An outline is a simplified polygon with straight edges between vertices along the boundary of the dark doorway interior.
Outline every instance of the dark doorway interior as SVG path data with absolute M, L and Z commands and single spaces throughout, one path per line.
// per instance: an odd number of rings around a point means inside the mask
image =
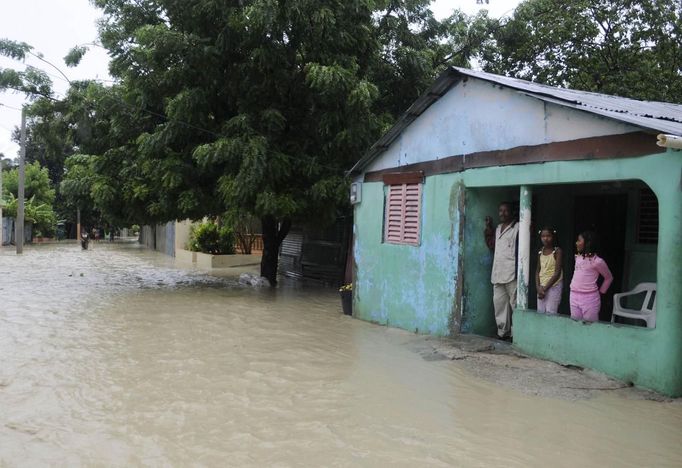
M 614 194 L 612 195 L 583 195 L 575 197 L 574 214 L 575 225 L 574 240 L 583 230 L 590 230 L 597 233 L 599 241 L 597 248 L 598 253 L 606 262 L 614 277 L 614 281 L 607 294 L 603 296 L 599 317 L 600 321 L 610 321 L 613 308 L 613 294 L 621 292 L 623 282 L 625 262 L 624 256 L 627 222 L 628 198 L 627 194 Z

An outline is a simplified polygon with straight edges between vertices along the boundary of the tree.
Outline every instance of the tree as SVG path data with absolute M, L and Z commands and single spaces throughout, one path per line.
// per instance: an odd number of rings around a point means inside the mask
M 101 30 L 101 41 L 113 57 L 111 72 L 121 79 L 122 97 L 133 107 L 143 130 L 125 157 L 139 168 L 140 178 L 131 190 L 148 195 L 147 216 L 159 220 L 216 215 L 234 207 L 261 219 L 264 247 L 261 273 L 275 283 L 279 247 L 293 222 L 331 220 L 347 198 L 347 182 L 343 175 L 413 97 L 424 89 L 434 73 L 434 64 L 445 61 L 445 47 L 439 47 L 442 31 L 426 7 L 428 1 L 278 1 L 156 0 L 142 3 L 124 0 L 96 0 L 107 18 Z
M 65 206 L 72 212 L 81 211 L 81 217 L 84 219 L 94 220 L 99 214 L 96 208 L 92 194 L 96 179 L 96 174 L 94 168 L 94 164 L 95 157 L 87 155 L 76 154 L 67 158 L 64 165 L 66 173 L 60 185 L 60 191 L 64 201 Z
M 25 198 L 30 198 L 34 197 L 37 203 L 45 203 L 51 205 L 54 203 L 55 195 L 55 191 L 51 183 L 47 169 L 40 166 L 38 162 L 25 165 Z M 9 193 L 13 193 L 16 197 L 18 193 L 18 168 L 14 168 L 3 175 L 3 191 Z
M 31 66 L 27 66 L 24 71 L 20 71 L 0 67 L 0 91 L 11 90 L 22 92 L 32 99 L 38 96 L 52 96 L 52 83 L 47 74 L 43 71 Z M 33 47 L 25 43 L 3 38 L 0 41 L 0 56 L 4 56 L 13 60 L 24 61 L 27 55 L 30 55 L 45 62 L 41 54 L 34 52 Z
M 526 0 L 517 7 L 512 18 L 499 24 L 493 31 L 492 40 L 481 55 L 485 70 L 546 84 L 630 97 L 637 99 L 682 102 L 682 3 L 663 0 L 579 0 L 568 2 L 557 0 Z
M 33 223 L 34 227 L 34 234 L 39 235 L 51 235 L 56 223 L 56 217 L 54 211 L 51 206 L 45 203 L 37 203 L 34 196 L 26 201 L 24 210 L 25 222 Z M 18 199 L 10 192 L 5 209 L 7 217 L 17 218 Z
M 74 128 L 68 118 L 68 100 L 59 100 L 40 97 L 26 107 L 26 163 L 39 162 L 41 166 L 47 168 L 51 180 L 56 188 L 58 187 L 64 172 L 64 161 L 68 155 L 73 154 L 74 150 L 73 132 Z M 20 143 L 20 129 L 16 127 L 11 137 L 16 143 Z
M 52 232 L 56 218 L 53 208 L 55 197 L 55 190 L 52 188 L 47 169 L 42 167 L 36 162 L 32 164 L 27 164 L 25 168 L 25 180 L 26 220 L 34 222 L 37 230 L 44 234 Z M 7 202 L 7 216 L 16 217 L 16 202 L 18 195 L 18 167 L 3 174 L 3 197 Z

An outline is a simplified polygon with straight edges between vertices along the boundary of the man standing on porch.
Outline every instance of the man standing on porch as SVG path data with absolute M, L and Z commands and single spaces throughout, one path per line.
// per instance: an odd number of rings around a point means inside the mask
M 497 228 L 493 228 L 492 219 L 488 216 L 485 220 L 486 227 L 484 233 L 487 246 L 494 252 L 491 279 L 493 286 L 493 301 L 498 335 L 500 339 L 511 340 L 511 313 L 516 304 L 517 282 L 516 276 L 517 272 L 517 248 L 519 225 L 512 216 L 512 205 L 507 202 L 502 202 L 499 206 L 499 223 Z

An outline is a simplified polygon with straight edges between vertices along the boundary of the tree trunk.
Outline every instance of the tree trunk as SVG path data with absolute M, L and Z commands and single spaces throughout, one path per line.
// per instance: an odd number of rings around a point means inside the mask
M 265 216 L 261 218 L 262 227 L 263 249 L 261 265 L 261 276 L 267 278 L 273 286 L 277 283 L 278 257 L 280 245 L 290 230 L 291 224 L 291 220 L 285 219 L 280 224 L 274 216 Z

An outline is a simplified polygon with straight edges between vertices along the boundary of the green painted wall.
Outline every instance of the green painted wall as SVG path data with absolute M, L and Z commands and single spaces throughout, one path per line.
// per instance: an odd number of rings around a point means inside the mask
M 354 253 L 355 261 L 354 314 L 361 319 L 423 333 L 438 335 L 450 335 L 455 305 L 455 285 L 459 250 L 454 234 L 459 230 L 459 218 L 457 213 L 458 195 L 458 186 L 452 183 L 453 177 L 428 178 L 423 187 L 422 206 L 421 245 L 417 247 L 383 243 L 384 187 L 382 183 L 363 183 L 363 202 L 355 208 Z
M 464 308 L 461 331 L 465 333 L 472 333 L 487 336 L 496 336 L 496 326 L 492 301 L 492 287 L 490 281 L 493 255 L 485 244 L 483 233 L 485 216 L 491 216 L 496 224 L 499 204 L 502 201 L 511 201 L 518 200 L 518 188 L 496 187 L 488 189 L 466 189 L 466 196 L 464 239 L 463 245 L 466 252 L 463 259 L 464 279 L 464 287 L 463 296 Z
M 681 189 L 682 153 L 670 150 L 663 154 L 626 159 L 560 162 L 478 169 L 427 178 L 424 185 L 421 243 L 420 247 L 400 246 L 382 243 L 384 188 L 382 183 L 363 183 L 363 200 L 355 209 L 355 268 L 354 313 L 358 318 L 420 332 L 441 335 L 453 334 L 453 316 L 458 309 L 455 288 L 457 281 L 464 281 L 464 302 L 461 330 L 490 335 L 493 324 L 489 275 L 491 259 L 482 239 L 483 215 L 496 215 L 498 201 L 517 195 L 519 185 L 577 184 L 614 180 L 643 180 L 656 193 L 659 203 L 660 229 L 656 273 L 658 279 L 657 328 L 652 330 L 640 327 L 618 326 L 602 323 L 584 325 L 563 317 L 548 317 L 532 312 L 518 312 L 514 320 L 515 346 L 527 353 L 552 360 L 584 366 L 675 396 L 682 395 L 682 287 L 682 193 Z M 457 208 L 461 184 L 466 186 L 466 203 L 463 239 L 458 238 L 460 218 Z M 652 265 L 650 254 L 636 258 L 632 265 Z M 457 267 L 461 254 L 462 272 Z

